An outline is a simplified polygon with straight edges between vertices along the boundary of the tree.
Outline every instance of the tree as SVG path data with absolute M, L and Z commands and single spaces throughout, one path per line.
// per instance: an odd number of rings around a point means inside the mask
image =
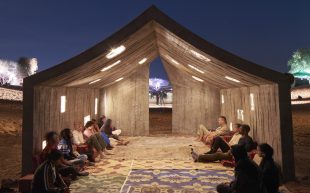
M 291 59 L 288 61 L 288 65 L 290 68 L 289 73 L 293 74 L 295 77 L 303 79 L 307 79 L 310 80 L 310 49 L 308 49 L 302 48 L 304 49 L 299 49 L 293 54 Z

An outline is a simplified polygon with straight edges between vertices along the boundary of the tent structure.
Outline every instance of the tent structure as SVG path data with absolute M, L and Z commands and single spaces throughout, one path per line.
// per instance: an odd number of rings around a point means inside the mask
M 249 124 L 252 128 L 250 135 L 258 142 L 267 142 L 275 148 L 275 158 L 282 167 L 285 178 L 290 179 L 294 178 L 294 165 L 292 127 L 290 99 L 290 78 L 286 75 L 258 65 L 234 55 L 208 42 L 177 23 L 159 10 L 152 6 L 131 22 L 103 41 L 80 54 L 60 64 L 24 79 L 24 86 L 22 167 L 22 173 L 27 173 L 31 168 L 31 160 L 33 154 L 41 151 L 45 132 L 52 130 L 59 131 L 66 127 L 72 128 L 75 121 L 82 122 L 90 118 L 97 118 L 103 114 L 113 119 L 116 126 L 122 130 L 124 135 L 133 136 L 147 136 L 149 132 L 149 110 L 148 101 L 149 65 L 156 57 L 160 56 L 172 85 L 173 89 L 172 133 L 195 135 L 198 124 L 203 124 L 210 128 L 215 126 L 219 114 L 227 117 L 229 125 L 239 122 Z

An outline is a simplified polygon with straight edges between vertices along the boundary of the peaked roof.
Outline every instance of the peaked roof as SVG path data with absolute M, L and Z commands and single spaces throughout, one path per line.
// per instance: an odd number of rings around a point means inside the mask
M 198 36 L 179 24 L 159 10 L 154 6 L 153 5 L 134 20 L 106 39 L 78 55 L 62 63 L 24 79 L 24 84 L 33 85 L 41 84 L 51 86 L 82 87 L 90 87 L 101 88 L 111 84 L 120 78 L 125 78 L 134 73 L 136 69 L 143 65 L 148 64 L 159 55 L 163 61 L 165 66 L 169 65 L 178 71 L 182 72 L 182 76 L 194 76 L 217 88 L 228 88 L 246 86 L 251 86 L 264 84 L 277 83 L 289 79 L 286 75 L 248 61 L 230 53 L 210 43 Z M 108 59 L 106 56 L 112 49 L 122 45 L 125 47 L 125 51 L 112 59 Z M 144 57 L 146 60 L 145 64 L 138 64 Z M 111 68 L 103 72 L 101 70 L 106 67 Z M 98 81 L 90 85 L 89 83 L 98 80 Z

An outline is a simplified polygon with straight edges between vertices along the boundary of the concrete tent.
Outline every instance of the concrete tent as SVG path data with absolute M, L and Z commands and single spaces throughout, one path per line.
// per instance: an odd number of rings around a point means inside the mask
M 290 80 L 288 76 L 245 60 L 211 44 L 177 23 L 155 7 L 151 7 L 127 25 L 108 38 L 82 53 L 58 65 L 29 77 L 24 80 L 23 151 L 22 159 L 23 173 L 27 173 L 31 168 L 31 156 L 41 150 L 44 135 L 47 131 L 54 130 L 59 131 L 63 128 L 68 127 L 72 128 L 74 120 L 83 122 L 84 117 L 96 118 L 103 114 L 113 119 L 117 127 L 123 130 L 124 135 L 135 136 L 139 135 L 144 136 L 149 134 L 148 82 L 149 76 L 149 65 L 151 61 L 160 56 L 173 87 L 173 95 L 172 134 L 189 134 L 194 135 L 199 124 L 204 124 L 212 128 L 216 123 L 217 116 L 222 115 L 227 116 L 229 124 L 239 122 L 249 124 L 252 129 L 250 134 L 257 142 L 267 142 L 275 148 L 275 158 L 282 166 L 286 179 L 292 179 L 294 175 L 294 167 L 290 94 Z M 61 109 L 61 96 L 66 97 L 65 109 Z

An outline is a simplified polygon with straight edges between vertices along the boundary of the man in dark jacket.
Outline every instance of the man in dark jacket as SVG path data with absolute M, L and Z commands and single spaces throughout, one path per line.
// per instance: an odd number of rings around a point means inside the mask
M 51 151 L 48 155 L 47 160 L 42 163 L 37 169 L 34 175 L 32 183 L 32 193 L 68 193 L 70 192 L 68 187 L 67 186 L 64 182 L 62 178 L 59 174 L 56 168 L 58 166 L 61 164 L 61 160 L 63 157 L 62 153 L 58 150 L 57 151 L 56 149 Z
M 246 150 L 244 146 L 237 145 L 233 145 L 231 150 L 232 154 L 233 155 L 236 162 L 235 173 L 235 179 L 229 184 L 221 184 L 217 186 L 217 191 L 220 193 L 265 193 L 265 191 L 262 184 L 261 173 L 257 165 L 252 161 L 248 158 Z
M 261 158 L 262 156 L 262 161 L 260 163 L 259 168 L 261 169 L 263 177 L 263 181 L 265 186 L 268 193 L 278 193 L 279 183 L 280 185 L 279 169 L 275 163 L 273 159 L 273 148 L 269 145 L 267 143 L 263 143 L 258 146 L 258 154 Z

